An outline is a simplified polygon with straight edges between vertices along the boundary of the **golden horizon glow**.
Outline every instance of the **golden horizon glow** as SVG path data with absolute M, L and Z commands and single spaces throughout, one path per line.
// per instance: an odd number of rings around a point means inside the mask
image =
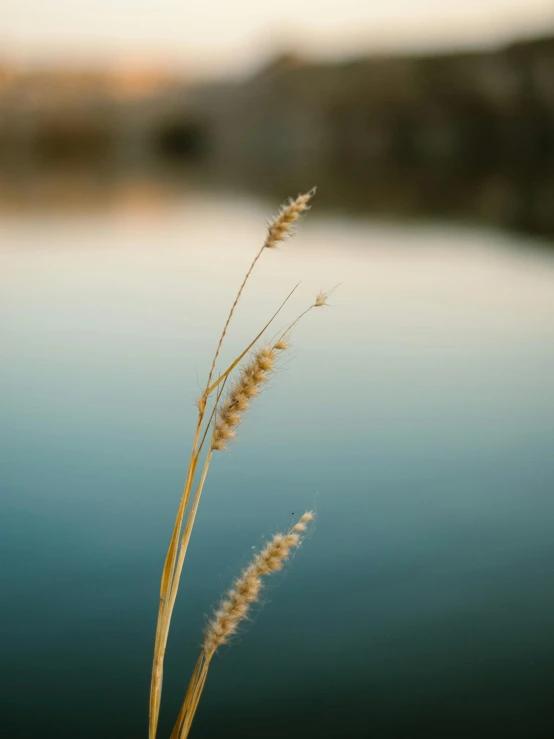
M 395 52 L 494 44 L 517 38 L 554 32 L 554 7 L 551 0 L 460 0 L 448 4 L 438 0 L 390 0 L 386 3 L 373 3 L 354 0 L 307 2 L 299 3 L 292 0 L 264 3 L 242 0 L 222 4 L 220 0 L 209 0 L 195 4 L 172 0 L 100 0 L 79 3 L 75 0 L 59 0 L 55 3 L 46 3 L 42 0 L 13 0 L 4 8 L 0 35 L 4 63 L 86 63 L 116 64 L 129 59 L 202 73 L 214 74 L 239 72 L 260 63 L 282 50 L 291 50 L 313 56 L 340 56 L 390 50 Z

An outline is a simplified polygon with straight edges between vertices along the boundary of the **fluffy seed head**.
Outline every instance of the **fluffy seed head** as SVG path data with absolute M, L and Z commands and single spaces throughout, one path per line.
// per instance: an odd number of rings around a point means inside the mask
M 291 199 L 281 207 L 279 214 L 268 224 L 268 232 L 264 246 L 267 248 L 275 248 L 280 241 L 284 241 L 292 232 L 292 226 L 297 221 L 301 214 L 309 208 L 308 203 L 315 193 L 315 188 L 309 192 L 298 196 L 295 200 Z
M 313 519 L 313 512 L 306 512 L 287 534 L 277 534 L 255 557 L 242 573 L 215 612 L 212 620 L 206 629 L 203 648 L 206 654 L 210 655 L 220 646 L 226 643 L 237 630 L 240 623 L 247 615 L 251 604 L 257 600 L 262 586 L 262 577 L 273 572 L 280 570 L 290 555 L 293 549 L 299 546 L 301 538 L 297 531 L 304 531 L 308 522 Z
M 261 346 L 252 357 L 241 369 L 239 377 L 228 393 L 218 412 L 213 434 L 212 447 L 213 451 L 224 451 L 227 447 L 227 442 L 235 437 L 236 429 L 242 420 L 242 415 L 249 407 L 250 401 L 260 393 L 262 386 L 269 380 L 269 374 L 275 366 L 276 352 L 275 348 L 270 346 Z
M 320 307 L 326 305 L 328 300 L 329 294 L 323 291 L 320 291 L 317 295 L 314 303 L 314 307 Z
M 275 351 L 284 351 L 288 349 L 289 347 L 289 343 L 287 339 L 285 337 L 281 337 L 276 343 L 273 347 Z
M 292 527 L 291 531 L 297 531 L 304 532 L 307 528 L 307 524 L 314 519 L 315 515 L 312 511 L 306 511 L 302 516 L 296 524 Z
M 260 349 L 257 359 L 257 368 L 258 368 L 266 372 L 272 371 L 275 361 L 275 351 L 273 347 L 265 346 Z

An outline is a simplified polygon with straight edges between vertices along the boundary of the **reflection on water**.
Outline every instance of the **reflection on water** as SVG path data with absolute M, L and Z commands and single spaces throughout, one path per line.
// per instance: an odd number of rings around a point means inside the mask
M 124 208 L 142 211 L 167 207 L 168 200 L 180 199 L 192 186 L 234 192 L 239 188 L 246 194 L 280 199 L 318 183 L 320 203 L 329 211 L 408 221 L 432 218 L 448 219 L 467 224 L 482 224 L 518 233 L 542 235 L 550 245 L 554 234 L 554 186 L 550 170 L 541 170 L 535 167 L 514 169 L 478 168 L 473 164 L 455 168 L 399 166 L 368 166 L 362 162 L 337 160 L 332 165 L 285 161 L 267 158 L 250 159 L 239 166 L 223 167 L 205 162 L 201 165 L 184 165 L 145 161 L 134 167 L 122 167 L 112 164 L 94 166 L 9 168 L 0 172 L 0 213 L 22 213 L 54 209 L 64 213 L 93 212 Z
M 290 316 L 323 287 L 342 281 L 329 309 L 311 315 L 296 333 L 293 351 L 241 429 L 239 442 L 214 464 L 190 551 L 168 651 L 161 736 L 167 735 L 195 660 L 205 614 L 263 536 L 285 525 L 300 511 L 314 505 L 318 514 L 317 528 L 284 577 L 272 584 L 254 621 L 213 666 L 194 732 L 198 737 L 475 737 L 548 737 L 554 732 L 550 695 L 554 671 L 552 536 L 554 464 L 554 257 L 523 238 L 443 225 L 402 225 L 331 214 L 319 201 L 293 242 L 265 257 L 244 298 L 224 359 L 241 347 L 300 278 Z M 3 424 L 1 579 L 3 626 L 0 643 L 5 675 L 3 721 L 7 737 L 143 737 L 159 575 L 184 474 L 195 398 L 228 305 L 263 232 L 268 202 L 183 186 L 160 208 L 164 195 L 144 187 L 71 215 L 42 208 L 5 211 L 0 226 L 0 290 L 4 359 L 0 384 Z

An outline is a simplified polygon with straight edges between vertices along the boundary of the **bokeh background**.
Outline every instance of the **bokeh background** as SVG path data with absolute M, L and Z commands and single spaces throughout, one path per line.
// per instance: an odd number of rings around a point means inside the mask
M 316 529 L 283 577 L 276 577 L 244 631 L 214 662 L 192 735 L 199 737 L 338 737 L 547 739 L 554 736 L 554 581 L 553 577 L 554 387 L 554 7 L 545 0 L 336 2 L 198 3 L 110 0 L 90 2 L 4 1 L 0 26 L 0 102 L 1 508 L 0 629 L 2 732 L 11 739 L 35 736 L 131 739 L 146 735 L 148 694 L 160 572 L 186 469 L 194 405 L 229 305 L 264 234 L 265 222 L 285 197 L 319 185 L 313 208 L 290 243 L 265 256 L 246 292 L 222 358 L 233 359 L 299 279 L 284 324 L 320 290 L 340 283 L 327 308 L 312 312 L 295 332 L 293 347 L 241 430 L 239 441 L 213 464 L 191 546 L 168 647 L 160 736 L 168 736 L 196 658 L 206 614 L 261 541 L 311 507 L 317 511 Z

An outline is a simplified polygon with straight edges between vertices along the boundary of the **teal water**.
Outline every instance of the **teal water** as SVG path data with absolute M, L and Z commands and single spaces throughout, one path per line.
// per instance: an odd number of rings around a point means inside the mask
M 286 572 L 270 582 L 263 601 L 237 639 L 214 661 L 192 736 L 211 737 L 527 737 L 554 737 L 553 683 L 554 679 L 554 252 L 523 238 L 445 225 L 389 224 L 319 213 L 316 205 L 296 237 L 277 253 L 267 253 L 245 295 L 223 357 L 237 353 L 296 282 L 302 281 L 282 320 L 293 317 L 319 290 L 341 282 L 328 307 L 311 313 L 296 331 L 293 349 L 247 418 L 232 449 L 214 460 L 186 564 L 167 654 L 160 737 L 168 736 L 196 657 L 206 615 L 259 542 L 309 508 L 317 510 L 317 526 Z M 119 206 L 85 214 L 42 211 L 4 215 L 0 221 L 0 301 L 2 317 L 1 428 L 1 591 L 2 737 L 146 737 L 149 680 L 160 572 L 186 469 L 196 399 L 231 299 L 260 241 L 271 203 L 191 191 L 162 208 Z

